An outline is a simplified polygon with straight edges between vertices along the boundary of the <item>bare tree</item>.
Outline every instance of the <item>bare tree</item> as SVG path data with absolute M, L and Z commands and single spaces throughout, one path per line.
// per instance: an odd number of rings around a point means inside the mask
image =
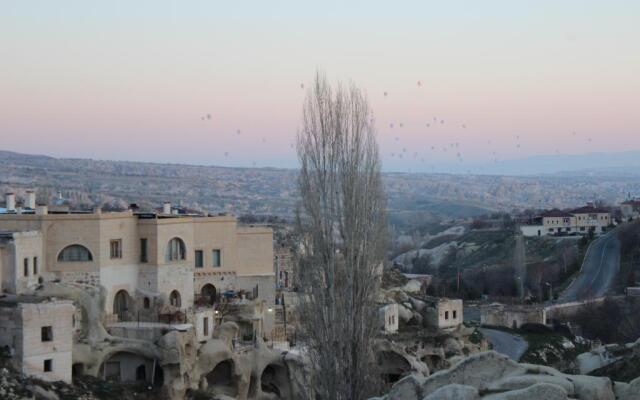
M 314 371 L 312 386 L 316 394 L 324 400 L 350 399 L 357 400 L 366 398 L 378 377 L 372 375 L 374 361 L 373 346 L 377 330 L 377 314 L 375 299 L 378 290 L 387 240 L 386 207 L 380 173 L 380 161 L 371 112 L 365 97 L 356 86 L 331 88 L 323 74 L 317 73 L 314 85 L 308 92 L 303 109 L 303 125 L 298 134 L 297 149 L 300 164 L 299 189 L 301 197 L 301 208 L 297 223 L 303 243 L 303 249 L 297 263 L 301 287 L 300 323 Z

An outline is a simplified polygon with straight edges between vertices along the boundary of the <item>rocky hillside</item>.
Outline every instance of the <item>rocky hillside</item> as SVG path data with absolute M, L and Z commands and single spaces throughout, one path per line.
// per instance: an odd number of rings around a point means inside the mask
M 22 400 L 27 399 L 48 400 L 156 400 L 165 398 L 161 393 L 140 385 L 125 385 L 103 381 L 89 377 L 83 377 L 79 380 L 74 380 L 73 384 L 67 384 L 63 382 L 46 382 L 33 378 L 25 376 L 5 366 L 0 368 L 0 400 Z

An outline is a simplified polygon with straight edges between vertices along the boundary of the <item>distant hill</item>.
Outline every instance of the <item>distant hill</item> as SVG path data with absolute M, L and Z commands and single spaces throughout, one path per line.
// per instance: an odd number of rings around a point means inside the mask
M 60 192 L 62 200 L 76 206 L 92 206 L 97 204 L 121 207 L 133 202 L 150 207 L 156 207 L 166 200 L 192 208 L 216 212 L 229 212 L 239 215 L 247 214 L 292 216 L 297 200 L 296 183 L 297 171 L 290 169 L 260 168 L 229 168 L 225 167 L 61 158 L 0 151 L 0 190 L 15 190 L 19 197 L 26 188 L 37 188 L 39 200 L 56 198 Z M 525 208 L 573 207 L 597 198 L 615 204 L 629 195 L 640 195 L 640 175 L 633 173 L 615 173 L 612 165 L 610 174 L 604 177 L 604 172 L 563 172 L 534 176 L 520 176 L 463 174 L 385 173 L 383 177 L 389 199 L 389 206 L 394 222 L 417 222 L 421 219 L 467 217 L 492 211 Z M 593 155 L 592 162 L 601 156 Z

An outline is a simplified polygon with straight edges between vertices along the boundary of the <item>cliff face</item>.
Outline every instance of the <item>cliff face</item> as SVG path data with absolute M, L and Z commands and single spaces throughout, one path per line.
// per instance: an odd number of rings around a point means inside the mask
M 628 383 L 614 382 L 607 378 L 578 375 L 566 375 L 552 368 L 530 364 L 519 364 L 495 352 L 484 352 L 464 359 L 450 369 L 441 371 L 427 377 L 415 374 L 406 377 L 395 384 L 388 394 L 377 400 L 448 400 L 452 399 L 471 400 L 523 400 L 530 399 L 563 400 L 567 399 L 588 400 L 640 400 L 640 377 Z

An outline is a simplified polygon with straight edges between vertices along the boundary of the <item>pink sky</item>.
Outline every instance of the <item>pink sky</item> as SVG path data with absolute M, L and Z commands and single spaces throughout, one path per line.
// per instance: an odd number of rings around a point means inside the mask
M 226 2 L 116 2 L 97 4 L 81 1 L 65 3 L 65 9 L 53 1 L 5 3 L 0 19 L 0 149 L 59 156 L 244 166 L 296 166 L 295 151 L 290 147 L 300 120 L 301 105 L 305 92 L 299 84 L 308 83 L 319 66 L 334 80 L 353 81 L 367 91 L 376 120 L 386 170 L 429 170 L 428 166 L 463 159 L 462 163 L 557 153 L 569 154 L 640 149 L 640 25 L 640 2 L 567 1 L 409 2 L 398 4 L 386 2 L 325 2 L 311 6 L 288 1 L 233 4 Z M 433 117 L 446 123 L 433 125 Z M 200 120 L 209 112 L 212 120 Z M 451 143 L 459 143 L 453 153 Z

